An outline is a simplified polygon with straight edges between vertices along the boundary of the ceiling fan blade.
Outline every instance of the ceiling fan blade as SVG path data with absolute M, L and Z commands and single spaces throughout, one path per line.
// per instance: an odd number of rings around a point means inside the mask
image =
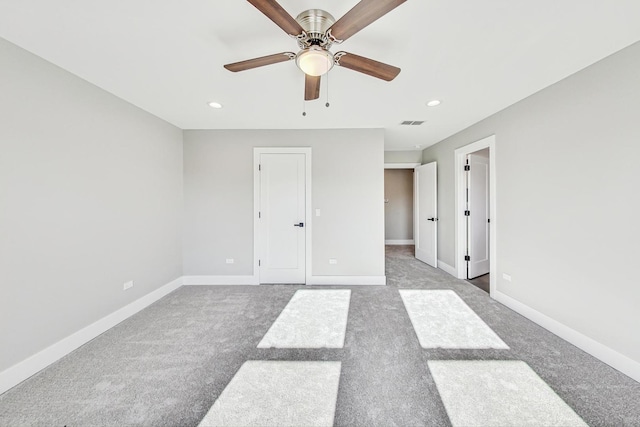
M 277 25 L 287 33 L 293 36 L 300 35 L 303 31 L 303 29 L 297 21 L 288 13 L 274 0 L 248 0 L 251 4 L 259 10 Z
M 352 36 L 367 26 L 402 4 L 407 0 L 362 0 L 357 4 L 348 12 L 337 21 L 333 25 L 330 29 L 332 36 L 338 40 L 345 40 Z
M 314 100 L 319 98 L 320 92 L 320 88 L 321 76 L 311 76 L 305 74 L 305 101 L 309 101 Z
M 347 68 L 381 79 L 388 81 L 392 80 L 400 73 L 401 69 L 397 67 L 373 60 L 368 58 L 345 52 L 337 52 L 335 55 L 337 65 Z
M 237 72 L 273 64 L 287 61 L 291 60 L 295 58 L 295 54 L 290 52 L 282 52 L 284 53 L 275 54 L 243 61 L 224 65 L 226 69 L 233 72 Z

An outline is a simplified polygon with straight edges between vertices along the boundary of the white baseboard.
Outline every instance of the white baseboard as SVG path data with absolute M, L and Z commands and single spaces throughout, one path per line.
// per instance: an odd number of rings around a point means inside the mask
M 393 240 L 385 240 L 385 245 L 413 245 L 415 244 L 413 239 L 403 240 L 395 240 L 391 239 Z
M 208 285 L 259 285 L 259 280 L 257 276 L 252 276 L 246 275 L 242 276 L 238 275 L 234 276 L 219 276 L 213 275 L 211 276 L 183 276 L 182 281 L 183 285 L 187 286 Z M 386 285 L 386 276 L 311 276 L 306 284 L 313 285 Z
M 447 264 L 440 260 L 437 260 L 437 264 L 438 268 L 453 276 L 453 277 L 457 277 L 457 272 L 455 268 Z
M 228 276 L 216 275 L 211 275 L 209 276 L 183 276 L 183 284 L 186 285 L 259 285 L 258 276 L 248 275 L 232 275 Z
M 86 343 L 133 315 L 177 289 L 182 285 L 182 277 L 171 282 L 91 324 L 9 368 L 0 373 L 0 394 L 17 385 Z
M 575 330 L 518 301 L 499 291 L 495 291 L 491 296 L 496 300 L 553 333 L 635 380 L 640 382 L 640 363 Z
M 386 285 L 386 276 L 311 276 L 310 281 L 306 284 L 313 285 Z

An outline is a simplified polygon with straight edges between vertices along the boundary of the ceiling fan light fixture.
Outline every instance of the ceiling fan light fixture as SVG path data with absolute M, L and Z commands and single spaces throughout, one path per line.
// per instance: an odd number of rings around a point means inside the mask
M 312 76 L 320 76 L 326 74 L 334 65 L 334 58 L 331 52 L 318 46 L 312 46 L 302 50 L 296 55 L 296 64 L 300 70 L 301 70 L 306 74 Z

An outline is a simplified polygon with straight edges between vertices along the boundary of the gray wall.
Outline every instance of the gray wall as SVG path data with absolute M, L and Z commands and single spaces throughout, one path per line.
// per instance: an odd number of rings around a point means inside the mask
M 167 283 L 181 275 L 182 131 L 25 51 L 0 38 L 0 371 L 5 369 Z M 125 292 L 121 286 L 128 280 L 135 280 L 135 286 Z
M 312 275 L 357 275 L 384 276 L 383 130 L 271 130 L 259 131 L 184 131 L 185 230 L 184 241 L 184 275 L 253 275 L 253 146 L 312 146 L 312 209 L 321 209 L 321 217 L 312 217 Z M 235 264 L 225 264 L 225 258 L 235 258 Z M 339 264 L 329 265 L 329 258 L 336 258 Z
M 413 150 L 409 151 L 384 151 L 384 163 L 421 163 L 422 157 L 422 151 L 418 150 Z
M 497 266 L 498 290 L 552 318 L 635 360 L 640 362 L 640 313 L 637 309 L 640 293 L 637 277 L 640 231 L 637 214 L 640 210 L 640 200 L 638 196 L 640 145 L 640 42 L 631 46 L 572 76 L 425 150 L 423 154 L 424 162 L 438 161 L 439 178 L 439 257 L 447 263 L 454 266 L 454 149 L 491 135 L 496 134 L 497 216 Z M 512 275 L 512 283 L 503 280 L 502 273 Z
M 413 169 L 386 169 L 384 173 L 384 197 L 386 201 L 385 206 L 385 240 L 411 240 L 414 238 L 413 233 L 413 201 L 414 173 Z

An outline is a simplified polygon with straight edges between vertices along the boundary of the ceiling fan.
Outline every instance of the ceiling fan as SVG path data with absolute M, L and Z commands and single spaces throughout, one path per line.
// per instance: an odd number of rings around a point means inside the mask
M 305 100 L 310 101 L 319 98 L 321 76 L 327 73 L 335 65 L 340 66 L 388 81 L 392 80 L 401 72 L 399 68 L 367 58 L 342 51 L 333 53 L 328 49 L 334 44 L 339 44 L 400 5 L 407 0 L 362 0 L 341 18 L 336 21 L 334 17 L 324 10 L 312 9 L 302 12 L 295 19 L 290 15 L 274 0 L 247 0 L 254 6 L 297 41 L 300 50 L 297 54 L 292 52 L 284 52 L 224 65 L 227 70 L 237 72 L 291 60 L 295 60 L 297 65 L 305 74 Z

